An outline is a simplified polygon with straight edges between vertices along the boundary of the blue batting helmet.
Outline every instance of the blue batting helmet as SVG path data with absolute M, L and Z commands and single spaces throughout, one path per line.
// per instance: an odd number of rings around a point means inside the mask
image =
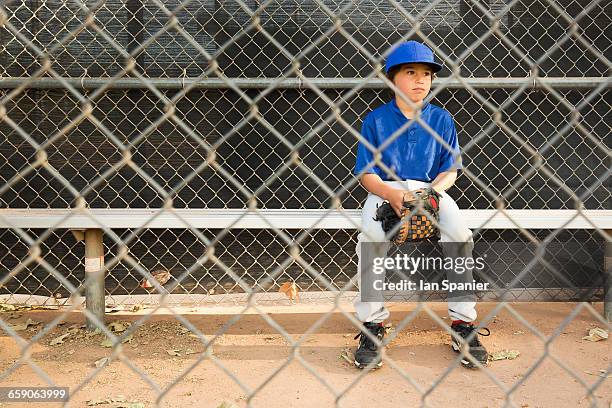
M 435 61 L 433 51 L 425 44 L 415 41 L 408 41 L 398 45 L 386 59 L 385 68 L 387 74 L 394 66 L 410 63 L 419 63 L 428 65 L 432 68 L 433 72 L 437 72 L 442 69 L 442 65 Z

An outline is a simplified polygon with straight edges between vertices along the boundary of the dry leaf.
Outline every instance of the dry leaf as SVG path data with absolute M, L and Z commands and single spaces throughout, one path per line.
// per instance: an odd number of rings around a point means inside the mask
M 116 403 L 122 403 L 126 402 L 126 398 L 122 395 L 119 395 L 115 397 L 102 400 L 91 400 L 87 401 L 87 405 L 89 406 L 93 406 L 109 404 Z M 119 405 L 115 407 L 117 408 L 122 407 L 126 407 L 130 404 L 135 404 L 133 403 L 128 403 L 128 405 Z M 144 404 L 139 407 L 144 408 Z M 136 408 L 134 405 L 132 408 Z M 134 403 L 137 404 L 142 404 L 140 403 Z
M 110 363 L 110 359 L 109 357 L 105 357 L 103 358 L 98 360 L 94 362 L 95 367 L 99 368 L 107 365 Z
M 55 306 L 37 305 L 33 305 L 29 306 L 20 308 L 20 310 L 59 310 L 60 308 L 59 306 Z
M 87 406 L 96 406 L 98 405 L 109 404 L 113 402 L 109 399 L 105 399 L 107 400 L 90 400 L 86 402 L 87 404 Z
M 133 305 L 132 310 L 134 312 L 136 312 L 142 309 L 143 308 L 142 305 L 138 304 L 134 304 L 136 305 Z
M 108 326 L 109 330 L 118 333 L 125 331 L 130 325 L 129 323 L 125 323 L 118 321 L 112 321 Z
M 17 310 L 16 309 L 14 305 L 8 304 L 0 303 L 0 312 L 13 311 Z
M 100 346 L 108 348 L 112 347 L 112 340 L 108 338 L 105 338 L 100 344 Z
M 41 323 L 40 321 L 33 321 L 32 319 L 28 318 L 28 320 L 24 323 L 17 324 L 9 326 L 15 331 L 22 331 L 27 329 L 31 326 L 35 326 Z
M 280 293 L 284 293 L 293 303 L 294 299 L 295 301 L 299 301 L 299 292 L 297 286 L 294 282 L 285 282 L 284 284 L 280 286 L 279 291 Z
M 126 403 L 123 403 L 116 406 L 116 408 L 143 408 L 145 407 L 144 403 L 138 402 L 130 402 Z
M 185 351 L 185 355 L 196 354 L 197 354 L 197 352 L 193 350 L 189 349 L 186 349 Z
M 351 365 L 353 365 L 355 360 L 354 361 L 354 357 L 350 349 L 346 348 L 342 350 L 339 356 L 340 359 L 343 359 Z
M 164 269 L 159 269 L 151 273 L 153 279 L 161 286 L 162 286 L 168 282 L 172 276 L 170 272 Z M 144 278 L 141 282 L 140 287 L 149 290 L 154 290 L 155 286 L 151 280 Z
M 51 346 L 62 344 L 64 343 L 64 339 L 66 339 L 72 333 L 66 333 L 62 335 L 51 340 L 50 345 Z
M 127 343 L 132 341 L 133 339 L 133 335 L 131 334 L 129 335 L 122 340 L 121 343 Z
M 100 345 L 100 346 L 104 347 L 109 348 L 113 346 L 111 339 L 107 338 L 101 342 Z M 132 334 L 121 340 L 121 343 L 125 343 L 130 342 L 133 338 Z
M 520 354 L 521 353 L 517 350 L 503 350 L 501 351 L 495 352 L 490 355 L 490 359 L 491 361 L 502 360 L 506 359 L 511 360 L 516 359 Z
M 593 342 L 608 339 L 608 332 L 601 328 L 597 327 L 589 330 L 589 335 L 582 338 L 583 340 L 587 340 Z
M 230 403 L 224 401 L 224 402 L 220 404 L 217 408 L 236 408 L 236 406 L 234 404 Z
M 166 350 L 167 353 L 172 356 L 181 356 L 179 352 L 182 351 L 179 349 L 175 349 L 177 350 Z
M 96 328 L 93 332 L 91 332 L 87 333 L 86 336 L 91 337 L 102 333 L 101 329 L 97 327 Z
M 28 319 L 26 322 L 26 326 L 33 326 L 38 325 L 42 323 L 41 321 L 35 321 L 29 318 Z

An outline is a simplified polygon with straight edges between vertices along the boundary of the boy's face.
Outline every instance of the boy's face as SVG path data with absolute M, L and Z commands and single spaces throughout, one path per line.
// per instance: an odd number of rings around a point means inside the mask
M 432 69 L 428 65 L 416 63 L 414 64 L 404 64 L 397 73 L 394 78 L 394 83 L 413 103 L 420 103 L 428 94 L 431 88 L 433 73 Z

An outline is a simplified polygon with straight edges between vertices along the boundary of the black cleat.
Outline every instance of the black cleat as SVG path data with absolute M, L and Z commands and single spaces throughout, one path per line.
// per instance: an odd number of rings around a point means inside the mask
M 360 338 L 359 345 L 355 353 L 355 365 L 359 368 L 369 367 L 374 369 L 382 366 L 382 360 L 379 348 L 364 332 L 360 332 L 354 339 Z M 375 323 L 367 322 L 363 324 L 369 332 L 381 342 L 382 342 L 385 333 L 385 329 L 382 323 Z
M 490 332 L 488 328 L 483 328 L 487 334 L 479 332 L 473 335 L 473 337 L 469 343 L 469 348 L 468 353 L 483 366 L 486 366 L 488 362 L 489 356 L 488 352 L 478 339 L 478 335 L 489 336 Z M 454 324 L 451 326 L 452 330 L 465 340 L 477 329 L 473 324 L 465 322 Z M 454 352 L 460 353 L 463 344 L 452 336 L 452 342 L 451 346 Z M 471 368 L 477 368 L 477 365 L 463 355 L 461 361 L 461 362 L 464 367 Z

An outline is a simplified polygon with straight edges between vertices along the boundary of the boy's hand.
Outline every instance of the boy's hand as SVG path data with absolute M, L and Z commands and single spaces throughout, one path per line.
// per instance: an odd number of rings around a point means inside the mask
M 386 200 L 388 201 L 398 217 L 401 218 L 401 211 L 404 206 L 404 202 L 413 200 L 415 198 L 411 191 L 398 189 L 393 189 L 386 195 Z

